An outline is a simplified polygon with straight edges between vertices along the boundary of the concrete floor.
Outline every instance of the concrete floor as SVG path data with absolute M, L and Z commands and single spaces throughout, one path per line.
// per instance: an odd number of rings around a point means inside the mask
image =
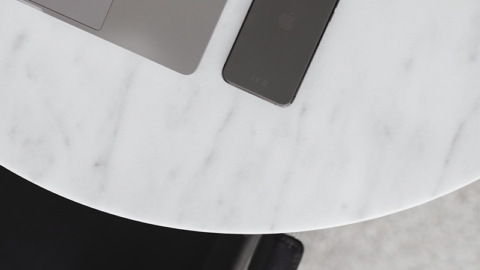
M 423 205 L 398 213 L 381 218 L 356 224 L 336 228 L 297 233 L 294 236 L 304 242 L 305 252 L 298 270 L 405 270 L 480 270 L 480 180 L 457 191 Z

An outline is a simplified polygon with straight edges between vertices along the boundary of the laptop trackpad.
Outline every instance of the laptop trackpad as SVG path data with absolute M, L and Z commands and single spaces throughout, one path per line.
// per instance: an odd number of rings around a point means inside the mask
M 104 22 L 113 0 L 30 0 L 33 2 L 52 10 L 80 23 L 90 27 L 96 30 L 100 30 Z

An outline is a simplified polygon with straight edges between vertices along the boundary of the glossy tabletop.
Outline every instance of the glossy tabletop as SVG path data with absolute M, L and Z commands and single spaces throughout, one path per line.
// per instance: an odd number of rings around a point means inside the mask
M 193 75 L 184 76 L 68 25 L 14 0 L 5 0 L 0 3 L 0 164 L 32 182 L 69 199 L 100 210 L 127 218 L 168 227 L 209 232 L 236 233 L 273 233 L 320 229 L 352 223 L 389 214 L 421 204 L 453 191 L 480 178 L 480 2 L 476 0 L 385 1 L 367 0 L 341 0 L 293 105 L 287 108 L 280 108 L 226 84 L 222 79 L 221 70 L 251 2 L 242 0 L 229 0 L 199 67 Z

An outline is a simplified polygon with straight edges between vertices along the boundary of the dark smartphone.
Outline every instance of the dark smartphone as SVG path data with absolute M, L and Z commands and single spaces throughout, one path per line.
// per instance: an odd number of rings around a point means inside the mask
M 225 81 L 239 88 L 280 106 L 285 107 L 292 103 L 296 95 L 325 30 L 339 0 L 254 0 L 238 35 L 224 67 L 222 74 Z

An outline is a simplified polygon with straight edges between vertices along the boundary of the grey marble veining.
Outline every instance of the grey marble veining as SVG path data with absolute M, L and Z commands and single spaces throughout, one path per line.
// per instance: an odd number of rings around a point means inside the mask
M 310 230 L 342 225 L 385 215 L 429 201 L 470 183 L 480 177 L 480 5 L 477 0 L 447 1 L 408 1 L 341 0 L 294 104 L 286 109 L 276 107 L 226 84 L 221 77 L 221 70 L 251 1 L 229 0 L 199 68 L 193 75 L 183 76 L 45 15 L 14 0 L 5 0 L 0 3 L 0 164 L 33 182 L 70 199 L 113 214 L 164 226 L 201 231 L 239 233 L 266 233 Z

